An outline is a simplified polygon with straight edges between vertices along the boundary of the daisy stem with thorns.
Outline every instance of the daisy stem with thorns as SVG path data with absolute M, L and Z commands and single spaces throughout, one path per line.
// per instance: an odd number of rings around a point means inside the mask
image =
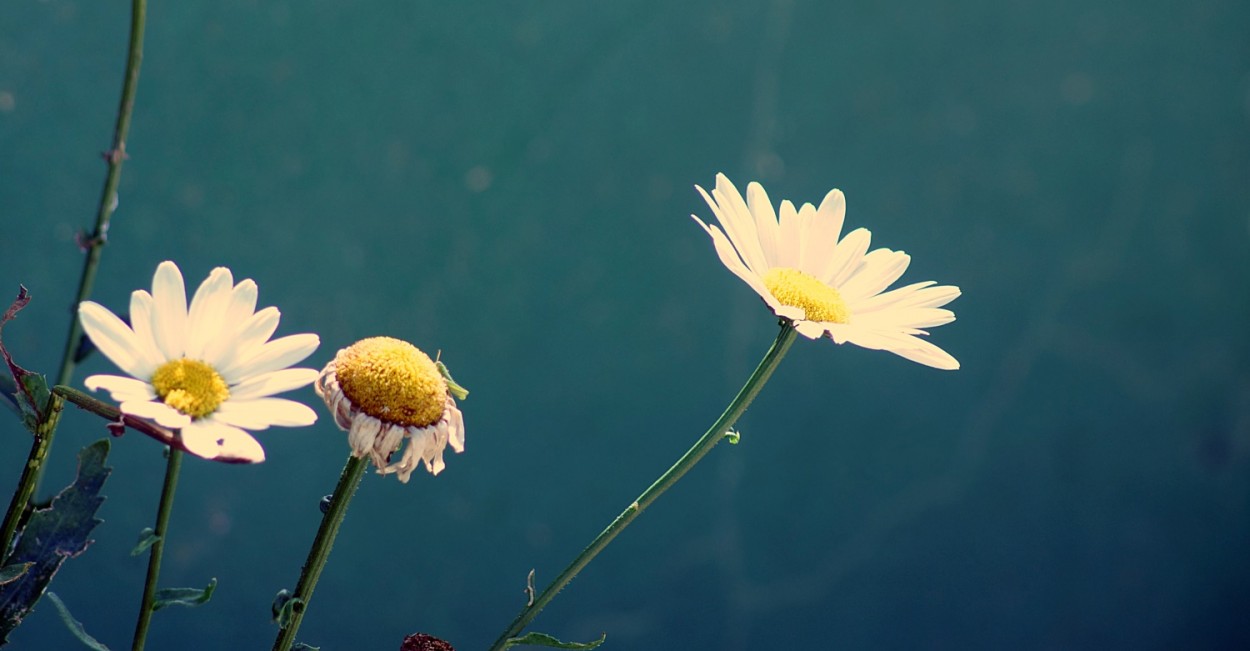
M 86 254 L 74 306 L 91 294 L 112 215 L 117 205 L 117 190 L 123 163 L 126 158 L 125 147 L 130 127 L 143 52 L 143 42 L 146 18 L 146 0 L 132 0 L 128 53 L 111 149 L 103 154 L 108 168 L 93 230 L 90 236 L 82 238 L 80 244 Z M 59 413 L 61 398 L 53 394 L 44 413 L 50 415 L 47 424 L 35 438 L 22 474 L 0 530 L 0 557 L 8 553 L 21 522 L 27 514 L 39 484 L 55 433 L 56 419 L 51 414 Z M 55 384 L 69 384 L 75 369 L 77 352 L 83 336 L 83 330 L 77 318 L 72 318 L 61 363 Z
M 550 584 L 521 611 L 511 624 L 490 647 L 490 651 L 499 651 L 507 647 L 509 639 L 519 635 L 548 603 L 588 564 L 648 506 L 680 479 L 714 447 L 722 440 L 764 386 L 795 340 L 796 331 L 789 320 L 783 319 L 777 338 L 744 385 L 723 413 L 695 444 L 601 532 Z
M 273 646 L 273 651 L 287 651 L 291 649 L 316 584 L 326 563 L 349 504 L 359 485 L 369 458 L 349 456 L 341 474 L 301 572 L 294 592 L 288 599 L 284 608 L 288 614 L 280 620 L 281 628 Z

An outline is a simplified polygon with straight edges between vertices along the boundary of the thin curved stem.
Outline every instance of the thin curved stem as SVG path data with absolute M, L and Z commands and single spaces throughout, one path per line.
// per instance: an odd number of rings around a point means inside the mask
M 132 651 L 143 651 L 154 608 L 154 602 L 169 522 L 183 455 L 182 451 L 170 448 L 168 454 L 166 473 L 159 503 L 154 531 L 155 542 L 151 545 L 149 561 L 143 593 L 132 645 Z
M 520 634 L 547 604 L 587 565 L 648 506 L 680 479 L 719 442 L 747 408 L 765 384 L 794 341 L 796 332 L 788 322 L 783 322 L 780 333 L 762 360 L 724 412 L 707 431 L 686 453 L 635 500 L 566 567 L 548 587 L 528 604 L 490 647 L 490 651 L 500 651 L 507 647 L 508 640 Z
M 273 647 L 273 651 L 290 651 L 319 577 L 327 561 L 335 539 L 345 516 L 348 506 L 358 487 L 368 459 L 349 456 L 312 545 L 293 594 L 289 597 L 291 604 L 289 617 L 280 630 Z
M 92 234 L 81 242 L 86 255 L 77 293 L 71 308 L 71 322 L 55 384 L 69 384 L 76 366 L 76 357 L 83 335 L 76 311 L 77 305 L 89 296 L 93 288 L 102 249 L 106 241 L 110 220 L 117 203 L 116 194 L 125 155 L 125 145 L 130 127 L 143 52 L 143 41 L 146 17 L 146 0 L 132 0 L 128 55 L 111 149 L 104 155 L 108 168 Z M 25 518 L 38 487 L 56 431 L 56 420 L 50 416 L 50 425 L 36 433 L 26 464 L 0 530 L 0 556 L 7 555 L 20 524 Z M 53 396 L 45 413 L 53 414 L 53 402 L 59 403 L 60 398 Z

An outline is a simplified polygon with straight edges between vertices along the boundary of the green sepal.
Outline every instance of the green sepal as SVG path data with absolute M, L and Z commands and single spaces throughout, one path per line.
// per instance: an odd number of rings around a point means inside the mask
M 469 391 L 454 381 L 446 365 L 439 361 L 435 361 L 435 364 L 440 373 L 444 378 L 447 384 L 449 392 L 458 400 L 464 400 L 469 395 Z
M 510 638 L 504 642 L 503 650 L 516 645 L 528 645 L 562 649 L 589 650 L 597 648 L 606 641 L 606 632 L 597 640 L 583 643 L 571 642 L 564 642 L 550 635 L 535 632 L 531 632 L 519 637 Z
M 302 599 L 294 598 L 288 590 L 282 589 L 277 594 L 271 606 L 272 620 L 282 628 L 287 628 L 294 613 L 295 608 L 303 604 Z
M 32 562 L 26 562 L 9 565 L 0 569 L 0 585 L 4 585 L 21 578 L 34 563 Z
M 154 596 L 152 608 L 154 612 L 173 605 L 192 607 L 203 605 L 210 600 L 217 585 L 217 579 L 213 577 L 204 589 L 192 588 L 170 588 L 157 590 Z
M 149 527 L 147 527 L 141 530 L 136 546 L 130 552 L 130 556 L 138 556 L 151 547 L 155 543 L 160 540 L 159 536 L 155 535 L 155 530 Z
M 86 632 L 81 622 L 75 619 L 60 598 L 54 592 L 47 592 L 46 595 L 56 608 L 62 621 L 74 636 L 85 646 L 95 651 L 110 651 L 108 647 L 94 638 Z

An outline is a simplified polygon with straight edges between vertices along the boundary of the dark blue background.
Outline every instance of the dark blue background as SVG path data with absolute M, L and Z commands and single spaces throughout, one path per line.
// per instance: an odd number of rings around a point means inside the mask
M 325 649 L 396 649 L 405 633 L 426 630 L 467 649 L 484 649 L 520 608 L 528 570 L 543 584 L 696 438 L 726 404 L 775 335 L 774 322 L 751 291 L 725 270 L 689 213 L 711 216 L 691 187 L 723 171 L 740 184 L 761 179 L 774 198 L 816 201 L 835 185 L 848 193 L 848 225 L 872 228 L 875 243 L 914 255 L 906 280 L 959 284 L 958 321 L 932 334 L 964 367 L 946 374 L 873 351 L 800 340 L 741 424 L 742 444 L 721 447 L 618 539 L 537 621 L 535 629 L 584 640 L 608 632 L 609 649 L 951 648 L 1243 648 L 1250 645 L 1250 255 L 1250 9 L 1235 1 L 702 2 L 225 2 L 154 2 L 121 198 L 94 298 L 119 311 L 163 259 L 177 260 L 193 286 L 218 264 L 259 281 L 262 303 L 283 310 L 281 333 L 318 332 L 324 343 L 308 364 L 319 366 L 357 338 L 386 333 L 438 351 L 467 388 L 468 449 L 437 479 L 418 473 L 409 485 L 366 476 L 300 635 Z M 4 339 L 25 366 L 53 373 L 81 260 L 72 236 L 94 216 L 124 62 L 128 2 L 9 1 L 0 10 L 0 282 L 6 297 L 24 282 L 35 298 Z M 269 604 L 277 589 L 292 586 L 348 447 L 326 417 L 313 428 L 262 432 L 270 461 L 254 467 L 185 464 L 161 585 L 221 584 L 211 605 L 157 613 L 148 648 L 269 648 Z M 157 445 L 132 432 L 116 443 L 96 545 L 66 566 L 53 586 L 91 633 L 117 650 L 129 642 L 146 560 L 126 554 L 153 516 L 164 465 Z M 45 492 L 70 481 L 76 449 L 105 434 L 99 420 L 71 412 L 63 422 Z M 46 603 L 13 637 L 16 649 L 76 648 Z M 11 420 L 0 427 L 0 487 L 15 485 L 29 439 Z M 78 374 L 113 371 L 95 357 Z

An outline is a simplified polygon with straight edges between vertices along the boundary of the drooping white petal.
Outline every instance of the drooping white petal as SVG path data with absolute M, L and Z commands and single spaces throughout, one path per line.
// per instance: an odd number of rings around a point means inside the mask
M 261 430 L 273 426 L 287 427 L 306 426 L 316 422 L 318 416 L 312 409 L 298 402 L 279 398 L 260 398 L 252 400 L 237 400 L 232 397 L 220 405 L 213 415 L 216 420 L 248 430 Z
M 157 396 L 149 383 L 140 380 L 126 377 L 111 375 L 91 375 L 84 380 L 84 386 L 93 391 L 103 389 L 109 392 L 113 400 L 120 403 L 124 402 L 139 401 L 143 402 L 155 400 Z
M 234 286 L 232 272 L 226 267 L 216 267 L 195 292 L 190 304 L 187 325 L 188 331 L 184 354 L 191 359 L 203 359 L 203 353 L 207 344 L 216 340 L 226 325 L 225 316 Z
M 153 333 L 156 344 L 167 361 L 183 357 L 186 342 L 187 308 L 184 280 L 179 268 L 172 261 L 165 261 L 159 265 L 154 275 L 152 292 L 153 302 Z
M 178 429 L 187 426 L 191 421 L 190 417 L 167 405 L 162 402 L 133 400 L 120 403 L 120 409 L 124 413 L 142 418 L 153 420 L 158 424 L 168 428 Z
M 225 458 L 243 460 L 253 463 L 263 462 L 265 458 L 264 449 L 255 438 L 243 430 L 210 418 L 195 422 L 182 429 L 180 435 L 184 446 L 191 453 L 207 459 Z
M 314 352 L 321 342 L 316 334 L 297 334 L 273 340 L 263 345 L 249 358 L 228 369 L 218 370 L 224 380 L 232 384 L 246 378 L 284 368 L 301 361 Z
M 733 216 L 737 234 L 735 245 L 741 252 L 750 269 L 758 274 L 764 273 L 767 269 L 767 260 L 762 248 L 756 225 L 756 221 L 749 207 L 736 187 L 723 173 L 717 173 L 716 186 L 712 195 L 718 202 L 722 210 Z
M 305 386 L 314 382 L 318 376 L 318 371 L 314 369 L 302 368 L 289 368 L 249 377 L 237 385 L 230 388 L 230 400 L 245 400 L 264 397 L 273 395 Z
M 123 371 L 137 378 L 149 378 L 156 367 L 157 363 L 149 354 L 131 328 L 115 315 L 99 304 L 89 301 L 83 301 L 78 308 L 79 318 L 85 332 L 98 349 Z
M 714 213 L 724 233 L 743 262 L 748 268 L 757 273 L 764 263 L 762 250 L 759 249 L 758 241 L 753 242 L 742 232 L 746 227 L 741 224 L 742 220 L 738 214 L 729 205 L 728 199 L 719 194 L 719 190 L 714 189 L 710 195 L 700 187 L 695 186 Z M 754 232 L 754 223 L 749 228 Z

